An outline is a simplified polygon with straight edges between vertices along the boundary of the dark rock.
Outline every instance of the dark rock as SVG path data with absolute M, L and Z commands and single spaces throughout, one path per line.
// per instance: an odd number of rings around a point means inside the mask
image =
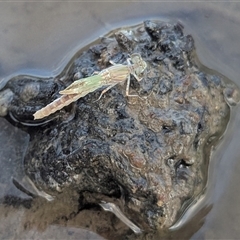
M 15 95 L 6 98 L 5 110 L 21 122 L 34 124 L 32 114 L 38 109 L 58 97 L 58 91 L 71 83 L 79 71 L 79 76 L 86 77 L 97 71 L 109 66 L 109 60 L 126 65 L 127 55 L 135 52 L 140 53 L 149 66 L 142 81 L 138 83 L 132 75 L 130 90 L 133 94 L 139 94 L 140 98 L 125 98 L 125 88 L 119 85 L 108 91 L 99 101 L 95 102 L 99 97 L 100 91 L 94 92 L 88 95 L 44 120 L 42 126 L 25 128 L 31 136 L 31 140 L 25 159 L 25 167 L 26 173 L 35 183 L 39 187 L 51 194 L 71 188 L 78 191 L 82 198 L 87 195 L 93 196 L 80 202 L 79 208 L 83 209 L 85 205 L 98 202 L 102 200 L 117 199 L 123 201 L 122 210 L 127 217 L 134 220 L 141 228 L 166 228 L 172 225 L 179 215 L 186 200 L 192 199 L 200 194 L 206 183 L 206 169 L 211 147 L 225 130 L 230 109 L 225 101 L 225 97 L 230 99 L 237 94 L 230 90 L 224 90 L 226 86 L 222 78 L 216 74 L 212 75 L 200 72 L 192 54 L 194 47 L 194 41 L 190 35 L 184 35 L 182 25 L 159 22 L 145 21 L 143 25 L 136 26 L 121 32 L 113 33 L 81 54 L 69 64 L 68 70 L 55 79 L 40 79 L 28 77 L 20 77 L 16 80 L 9 81 L 0 94 L 8 90 Z M 72 117 L 68 119 L 70 113 Z

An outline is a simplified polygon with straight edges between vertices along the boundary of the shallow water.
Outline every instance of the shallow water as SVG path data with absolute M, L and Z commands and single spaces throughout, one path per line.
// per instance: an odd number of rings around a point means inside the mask
M 160 19 L 174 21 L 180 21 L 185 27 L 185 31 L 193 36 L 200 61 L 209 68 L 218 71 L 240 86 L 240 50 L 239 46 L 240 32 L 240 17 L 238 13 L 240 9 L 240 3 L 233 3 L 181 2 L 152 2 L 148 1 L 106 2 L 101 1 L 87 2 L 17 2 L 0 2 L 0 14 L 1 18 L 0 25 L 1 36 L 0 43 L 0 77 L 3 83 L 11 77 L 22 73 L 44 76 L 51 76 L 56 75 L 63 69 L 65 65 L 79 49 L 95 39 L 118 27 L 135 24 L 147 19 Z M 232 113 L 230 122 L 225 135 L 213 154 L 209 170 L 209 180 L 205 196 L 194 209 L 190 209 L 180 223 L 180 227 L 176 226 L 170 235 L 174 238 L 210 239 L 235 239 L 239 237 L 240 231 L 240 209 L 238 205 L 240 198 L 238 187 L 240 183 L 240 163 L 238 157 L 240 153 L 239 142 L 240 134 L 238 124 L 240 119 L 239 106 L 237 106 Z M 65 237 L 89 239 L 96 239 L 96 235 L 88 231 L 72 227 L 74 223 L 67 226 L 69 227 L 48 225 L 41 222 L 42 218 L 35 219 L 36 230 L 21 226 L 22 221 L 29 215 L 17 208 L 16 204 L 19 197 L 27 199 L 27 195 L 21 193 L 14 189 L 12 185 L 11 177 L 21 178 L 23 172 L 19 164 L 24 153 L 24 148 L 28 140 L 28 136 L 10 127 L 1 118 L 1 146 L 0 150 L 1 158 L 1 167 L 0 171 L 1 181 L 1 199 L 10 200 L 6 196 L 16 196 L 14 204 L 9 208 L 0 206 L 1 230 L 0 238 L 54 238 L 59 239 Z M 14 146 L 10 146 L 6 143 L 14 133 L 18 136 L 22 147 L 20 152 L 16 139 Z M 9 150 L 9 156 L 3 155 Z

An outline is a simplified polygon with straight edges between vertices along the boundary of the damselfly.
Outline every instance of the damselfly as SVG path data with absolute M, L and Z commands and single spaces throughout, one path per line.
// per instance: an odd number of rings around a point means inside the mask
M 73 102 L 98 89 L 103 87 L 107 87 L 102 91 L 98 100 L 101 98 L 104 93 L 117 84 L 124 82 L 127 78 L 126 96 L 138 96 L 129 94 L 130 78 L 130 73 L 139 81 L 143 80 L 141 76 L 147 67 L 146 62 L 142 59 L 141 55 L 137 53 L 131 55 L 129 59 L 127 59 L 127 65 L 117 64 L 110 62 L 113 66 L 103 70 L 97 74 L 83 79 L 77 80 L 65 89 L 59 92 L 62 96 L 36 112 L 33 115 L 35 119 L 40 119 L 45 117 L 59 110 Z

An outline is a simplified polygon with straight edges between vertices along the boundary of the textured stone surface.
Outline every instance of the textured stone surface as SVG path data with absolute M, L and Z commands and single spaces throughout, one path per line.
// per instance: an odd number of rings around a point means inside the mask
M 171 226 L 184 208 L 191 203 L 191 199 L 200 194 L 206 182 L 208 162 L 211 146 L 215 144 L 225 129 L 229 116 L 230 109 L 224 98 L 231 98 L 236 92 L 224 83 L 222 78 L 216 74 L 201 72 L 195 60 L 194 41 L 190 35 L 184 35 L 182 25 L 162 22 L 145 21 L 143 25 L 115 32 L 80 54 L 67 66 L 64 73 L 54 79 L 39 79 L 29 76 L 21 77 L 9 81 L 0 93 L 0 99 L 4 109 L 4 113 L 10 121 L 18 121 L 27 126 L 22 127 L 32 136 L 25 160 L 25 169 L 27 174 L 35 183 L 39 187 L 50 193 L 60 192 L 67 188 L 77 190 L 79 194 L 79 210 L 90 204 L 97 204 L 102 200 L 118 203 L 125 215 L 142 228 L 163 228 Z M 139 53 L 149 65 L 142 81 L 138 83 L 132 76 L 131 81 L 130 92 L 140 96 L 128 99 L 125 95 L 125 87 L 118 85 L 107 92 L 100 100 L 96 102 L 101 91 L 97 91 L 86 96 L 75 103 L 41 121 L 33 121 L 33 113 L 59 96 L 57 92 L 79 78 L 90 76 L 94 71 L 98 71 L 110 66 L 109 61 L 126 64 L 127 55 L 134 52 Z

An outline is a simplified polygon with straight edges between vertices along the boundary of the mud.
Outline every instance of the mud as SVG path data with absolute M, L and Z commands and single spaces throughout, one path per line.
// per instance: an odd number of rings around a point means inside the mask
M 126 29 L 119 29 L 108 34 L 97 43 L 93 43 L 83 51 L 79 52 L 57 78 L 42 79 L 30 76 L 19 76 L 10 80 L 0 92 L 1 116 L 6 117 L 9 121 L 30 134 L 30 142 L 24 161 L 25 172 L 38 188 L 53 196 L 57 196 L 67 191 L 69 196 L 77 194 L 76 203 L 78 212 L 93 208 L 100 209 L 99 203 L 103 201 L 115 203 L 127 217 L 143 230 L 167 229 L 176 221 L 181 214 L 202 192 L 206 184 L 208 164 L 211 151 L 225 130 L 229 119 L 230 107 L 238 101 L 238 91 L 234 85 L 226 81 L 218 73 L 202 72 L 195 51 L 193 38 L 189 35 L 184 34 L 183 27 L 177 23 L 146 21 L 142 24 Z M 41 121 L 33 121 L 33 113 L 60 96 L 58 92 L 77 79 L 90 76 L 95 71 L 99 71 L 109 66 L 109 61 L 125 64 L 129 54 L 138 52 L 149 65 L 141 83 L 131 77 L 130 93 L 136 94 L 140 97 L 130 98 L 125 97 L 125 87 L 118 85 L 110 90 L 97 102 L 101 90 L 92 93 L 69 106 Z

